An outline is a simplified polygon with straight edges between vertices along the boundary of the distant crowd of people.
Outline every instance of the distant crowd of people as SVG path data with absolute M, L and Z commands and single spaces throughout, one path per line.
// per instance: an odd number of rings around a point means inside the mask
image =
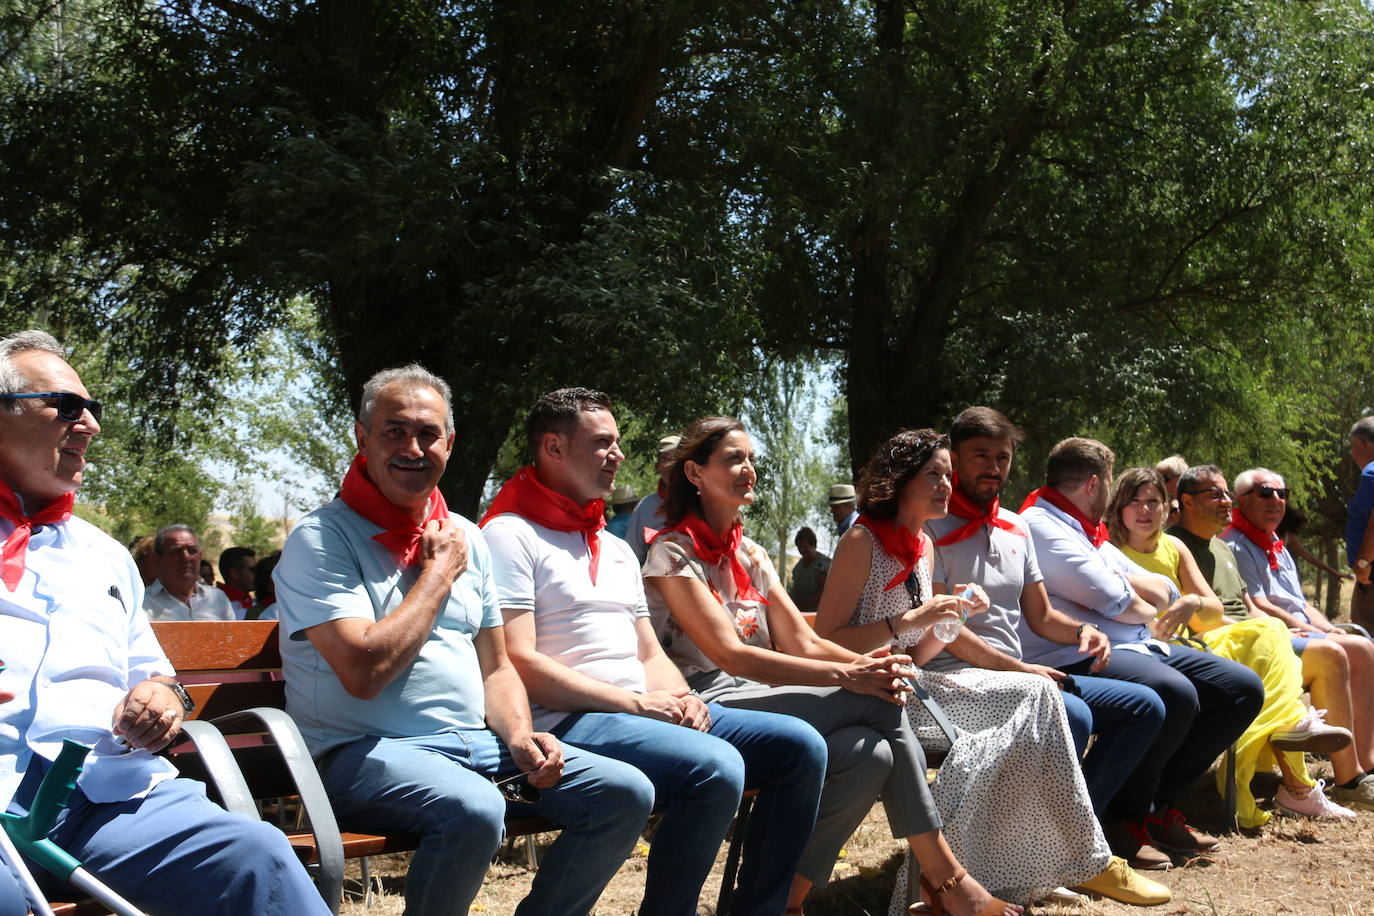
M 214 566 L 204 557 L 197 532 L 189 525 L 177 523 L 165 526 L 151 535 L 137 537 L 130 541 L 129 548 L 145 588 L 143 606 L 151 620 L 159 621 L 277 619 L 272 573 L 280 557 L 280 551 L 274 551 L 259 559 L 256 550 L 250 547 L 232 546 L 222 551 L 218 560 L 220 580 L 216 582 Z
M 1257 827 L 1271 816 L 1247 791 L 1253 772 L 1277 766 L 1283 780 L 1272 809 L 1307 818 L 1351 818 L 1374 805 L 1374 642 L 1331 623 L 1304 598 L 1291 554 L 1276 533 L 1290 494 L 1280 475 L 1255 467 L 1228 479 L 1212 464 L 1183 469 L 1169 482 L 1153 467 L 1116 472 L 1113 452 L 1098 440 L 1071 437 L 1051 448 L 1042 483 L 1014 513 L 999 503 L 1022 437 L 1010 419 L 987 406 L 964 409 L 947 432 L 903 429 L 877 448 L 854 484 L 836 484 L 828 497 L 840 534 L 832 559 L 817 553 L 814 532 L 800 531 L 793 589 L 813 614 L 798 608 L 766 552 L 742 532 L 757 480 L 749 430 L 732 417 L 704 417 L 659 443 L 657 490 L 627 513 L 623 536 L 608 532 L 605 505 L 624 459 L 611 398 L 583 387 L 553 390 L 534 403 L 524 427 L 531 462 L 505 482 L 478 523 L 450 511 L 437 487 L 456 443 L 449 384 L 416 364 L 379 372 L 364 385 L 354 429 L 358 450 L 335 499 L 296 524 L 270 574 L 275 602 L 263 606 L 262 559 L 224 551 L 221 589 L 202 582 L 196 533 L 173 525 L 151 536 L 146 584 L 129 552 L 69 513 L 101 411 L 48 335 L 29 331 L 0 340 L 0 531 L 6 532 L 0 640 L 8 663 L 0 688 L 0 802 L 24 811 L 61 736 L 97 746 L 57 837 L 122 893 L 154 912 L 322 912 L 320 899 L 278 833 L 225 816 L 158 757 L 192 707 L 151 633 L 149 617 L 226 619 L 273 611 L 279 620 L 287 705 L 312 753 L 342 829 L 418 835 L 404 888 L 408 914 L 462 914 L 477 895 L 510 815 L 537 815 L 560 827 L 517 914 L 588 914 L 656 812 L 639 913 L 691 915 L 745 790 L 755 790 L 731 912 L 801 916 L 809 890 L 827 881 L 844 844 L 880 798 L 891 833 L 907 850 L 891 912 L 1015 916 L 1029 903 L 1082 891 L 1144 906 L 1169 901 L 1170 888 L 1145 874 L 1213 855 L 1221 841 L 1190 826 L 1180 808 L 1186 792 L 1230 745 L 1237 749 L 1241 822 Z M 0 916 L 25 912 L 22 874 L 0 867 Z M 1374 419 L 1351 430 L 1352 456 L 1374 478 Z M 1354 575 L 1367 585 L 1374 534 L 1352 529 Z M 1308 774 L 1305 751 L 1330 755 L 1336 776 L 1330 787 Z M 928 785 L 927 753 L 945 758 Z

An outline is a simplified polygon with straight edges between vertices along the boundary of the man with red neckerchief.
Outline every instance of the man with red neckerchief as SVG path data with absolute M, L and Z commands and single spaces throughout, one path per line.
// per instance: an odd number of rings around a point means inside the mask
M 427 915 L 467 913 L 502 837 L 506 814 L 543 817 L 561 826 L 517 915 L 577 916 L 587 913 L 629 852 L 653 808 L 653 788 L 641 773 L 625 764 L 563 745 L 550 733 L 534 730 L 524 686 L 507 656 L 489 549 L 475 524 L 449 512 L 437 487 L 455 442 L 448 384 L 417 365 L 379 372 L 364 386 L 355 434 L 359 449 L 336 500 L 308 515 L 293 529 L 274 572 L 288 707 L 315 758 L 341 827 L 421 836 L 406 881 L 406 913 Z M 517 791 L 510 801 L 496 783 Z
M 811 833 L 825 772 L 826 746 L 815 729 L 795 717 L 703 703 L 664 652 L 651 625 L 638 562 L 626 542 L 604 532 L 604 502 L 624 457 L 607 395 L 579 387 L 546 393 L 534 406 L 526 422 L 526 439 L 534 461 L 505 483 L 481 524 L 493 554 L 495 582 L 505 617 L 510 654 L 534 702 L 535 723 L 572 744 L 638 766 L 653 782 L 661 820 L 650 852 L 641 912 L 645 916 L 693 916 L 700 891 L 746 787 L 760 789 L 748 832 L 732 909 L 761 916 L 782 915 L 798 860 Z
M 1354 745 L 1358 767 L 1365 771 L 1332 787 L 1330 796 L 1341 804 L 1374 811 L 1374 770 L 1365 768 L 1374 767 L 1374 641 L 1338 631 L 1304 595 L 1294 559 L 1275 533 L 1286 507 L 1288 492 L 1282 477 L 1269 469 L 1257 468 L 1244 471 L 1235 479 L 1236 505 L 1231 512 L 1231 523 L 1219 536 L 1232 552 L 1250 598 L 1257 609 L 1281 620 L 1290 627 L 1294 649 L 1302 658 L 1304 683 L 1309 683 L 1317 676 L 1329 681 L 1334 673 L 1348 672 L 1349 692 L 1352 701 Z
M 206 799 L 202 783 L 177 777 L 175 766 L 155 754 L 176 739 L 190 704 L 141 607 L 143 585 L 130 556 L 117 542 L 70 512 L 85 469 L 87 449 L 100 431 L 101 404 L 92 400 L 55 339 L 37 330 L 0 338 L 0 538 L 3 542 L 3 582 L 0 586 L 0 657 L 8 666 L 0 675 L 0 809 L 23 815 L 66 738 L 95 746 L 49 838 L 82 861 L 94 875 L 139 907 L 154 912 L 327 914 L 327 908 L 279 829 L 223 810 Z M 21 916 L 30 909 L 12 871 L 0 862 L 0 915 Z M 30 863 L 45 893 L 76 893 Z
M 1024 626 L 1051 642 L 1076 647 L 1080 658 L 1091 660 L 1089 670 L 1108 664 L 1112 655 L 1110 642 L 1100 629 L 1073 619 L 1051 605 L 1026 526 L 1017 514 L 1000 505 L 999 496 L 1010 472 L 1021 433 L 1003 414 L 988 407 L 971 407 L 958 414 L 949 429 L 953 475 L 949 514 L 925 525 L 934 543 L 934 581 L 948 588 L 958 582 L 978 582 L 989 596 L 988 611 L 968 617 L 956 640 L 922 666 L 929 670 L 950 670 L 968 666 L 1041 675 L 1059 684 L 1079 758 L 1083 757 L 1090 735 L 1098 735 L 1082 768 L 1095 813 L 1102 824 L 1111 824 L 1112 801 L 1128 778 L 1142 750 L 1154 741 L 1165 718 L 1162 700 L 1146 686 L 1085 673 L 1069 678 L 1059 669 L 1023 662 L 1021 632 Z M 1084 889 L 1130 904 L 1164 903 L 1171 897 L 1167 888 L 1134 874 L 1119 857 L 1104 872 L 1085 884 Z M 1148 854 L 1136 849 L 1136 864 L 1149 865 Z M 1154 853 L 1154 865 L 1170 862 L 1162 853 Z
M 1141 848 L 1155 847 L 1187 857 L 1212 850 L 1217 840 L 1189 830 L 1173 803 L 1247 727 L 1261 709 L 1264 693 L 1260 678 L 1244 666 L 1184 646 L 1168 645 L 1153 639 L 1149 624 L 1177 593 L 1171 581 L 1139 568 L 1106 539 L 1102 516 L 1108 503 L 1115 455 L 1104 444 L 1091 439 L 1073 438 L 1058 442 L 1048 457 L 1045 486 L 1031 493 L 1019 513 L 1029 531 L 1051 603 L 1079 623 L 1095 625 L 1112 639 L 1112 659 L 1095 674 L 1145 685 L 1158 694 L 1165 707 L 1165 723 L 1114 800 L 1106 831 L 1116 853 L 1132 862 Z M 1092 662 L 1080 660 L 1075 647 L 1047 640 L 1021 621 L 1020 633 L 1025 661 L 1057 668 L 1075 677 L 1090 673 Z

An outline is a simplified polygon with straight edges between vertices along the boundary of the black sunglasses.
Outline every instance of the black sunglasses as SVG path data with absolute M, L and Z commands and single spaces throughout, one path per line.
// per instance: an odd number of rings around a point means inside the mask
M 1260 498 L 1268 499 L 1276 495 L 1281 499 L 1287 500 L 1290 492 L 1289 488 L 1284 487 L 1278 488 L 1261 485 L 1255 487 L 1254 490 Z
M 85 411 L 89 410 L 95 420 L 99 423 L 104 409 L 99 401 L 85 398 L 78 394 L 70 392 L 29 392 L 23 393 L 0 395 L 0 400 L 11 400 L 55 398 L 59 418 L 66 422 L 73 423 L 80 421 Z

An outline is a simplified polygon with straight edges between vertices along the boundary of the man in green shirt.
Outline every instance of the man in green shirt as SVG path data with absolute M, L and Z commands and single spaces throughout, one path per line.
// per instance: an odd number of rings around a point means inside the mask
M 818 551 L 816 534 L 808 527 L 802 527 L 793 541 L 800 554 L 800 560 L 794 565 L 789 593 L 800 611 L 815 613 L 832 560 Z
M 1226 616 L 1239 620 L 1266 615 L 1252 600 L 1230 547 L 1216 536 L 1230 523 L 1232 498 L 1221 470 L 1209 464 L 1190 468 L 1179 480 L 1178 493 L 1181 520 L 1168 531 L 1186 544 L 1223 605 Z M 1331 790 L 1331 798 L 1344 805 L 1374 811 L 1374 782 L 1361 755 L 1367 753 L 1367 731 L 1356 727 L 1356 708 L 1347 664 L 1333 663 L 1327 643 L 1335 640 L 1313 639 L 1301 656 L 1303 686 L 1311 692 L 1313 706 L 1326 708 L 1328 724 L 1351 730 L 1360 746 L 1353 744 L 1330 755 L 1337 783 Z
M 1237 620 L 1264 615 L 1251 602 L 1230 548 L 1216 536 L 1229 524 L 1233 500 L 1222 471 L 1214 465 L 1200 465 L 1187 469 L 1178 481 L 1179 522 L 1168 529 L 1168 533 L 1177 537 L 1188 547 L 1202 572 L 1221 601 L 1227 617 Z

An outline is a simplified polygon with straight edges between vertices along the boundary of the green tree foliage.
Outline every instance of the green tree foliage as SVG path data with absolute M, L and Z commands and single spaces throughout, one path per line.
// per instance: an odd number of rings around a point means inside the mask
M 750 401 L 745 420 L 758 454 L 756 500 L 749 509 L 747 520 L 752 535 L 771 550 L 775 548 L 774 561 L 780 576 L 787 575 L 787 552 L 798 530 L 820 507 L 825 491 L 825 472 L 823 456 L 812 427 L 817 405 L 809 376 L 815 368 L 802 361 L 774 360 L 764 363 L 761 390 Z
M 741 389 L 730 346 L 752 338 L 750 314 L 717 306 L 735 297 L 737 253 L 720 243 L 682 244 L 676 223 L 695 216 L 696 191 L 656 186 L 657 210 L 636 206 L 643 116 L 655 101 L 669 56 L 681 57 L 691 10 L 677 5 L 564 5 L 554 16 L 543 2 L 156 3 L 111 0 L 87 23 L 80 52 L 35 63 L 0 107 L 6 164 L 0 190 L 11 257 L 21 260 L 11 301 L 89 317 L 103 301 L 123 306 L 106 329 L 127 353 L 145 357 L 135 381 L 143 392 L 207 390 L 220 371 L 226 345 L 246 353 L 299 293 L 315 306 L 349 398 L 379 368 L 418 359 L 453 384 L 460 446 L 445 483 L 456 506 L 470 512 L 511 426 L 541 390 L 570 381 L 610 390 L 659 426 Z M 18 4 L 45 21 L 61 13 L 45 3 Z
M 375 369 L 417 358 L 454 384 L 459 440 L 445 485 L 456 508 L 471 512 L 523 412 L 541 390 L 570 383 L 607 389 L 649 439 L 703 411 L 740 403 L 762 351 L 787 357 L 819 353 L 841 364 L 851 468 L 896 426 L 938 426 L 971 401 L 1001 406 L 1032 434 L 1022 467 L 1062 434 L 1097 432 L 1131 461 L 1168 452 L 1253 456 L 1293 473 L 1305 463 L 1312 391 L 1334 377 L 1306 366 L 1308 330 L 1353 325 L 1369 295 L 1370 11 L 1357 0 L 1317 5 L 1276 0 L 1056 0 L 800 0 L 785 4 L 600 2 L 553 5 L 537 0 L 231 0 L 150 4 L 137 0 L 9 0 L 1 6 L 0 316 L 13 325 L 43 309 L 53 323 L 109 344 L 127 371 L 129 398 L 209 414 L 226 372 L 304 301 L 319 320 L 315 348 L 343 405 Z M 129 460 L 140 464 L 199 433 L 171 411 L 149 411 Z M 1278 432 L 1244 449 L 1255 428 Z

